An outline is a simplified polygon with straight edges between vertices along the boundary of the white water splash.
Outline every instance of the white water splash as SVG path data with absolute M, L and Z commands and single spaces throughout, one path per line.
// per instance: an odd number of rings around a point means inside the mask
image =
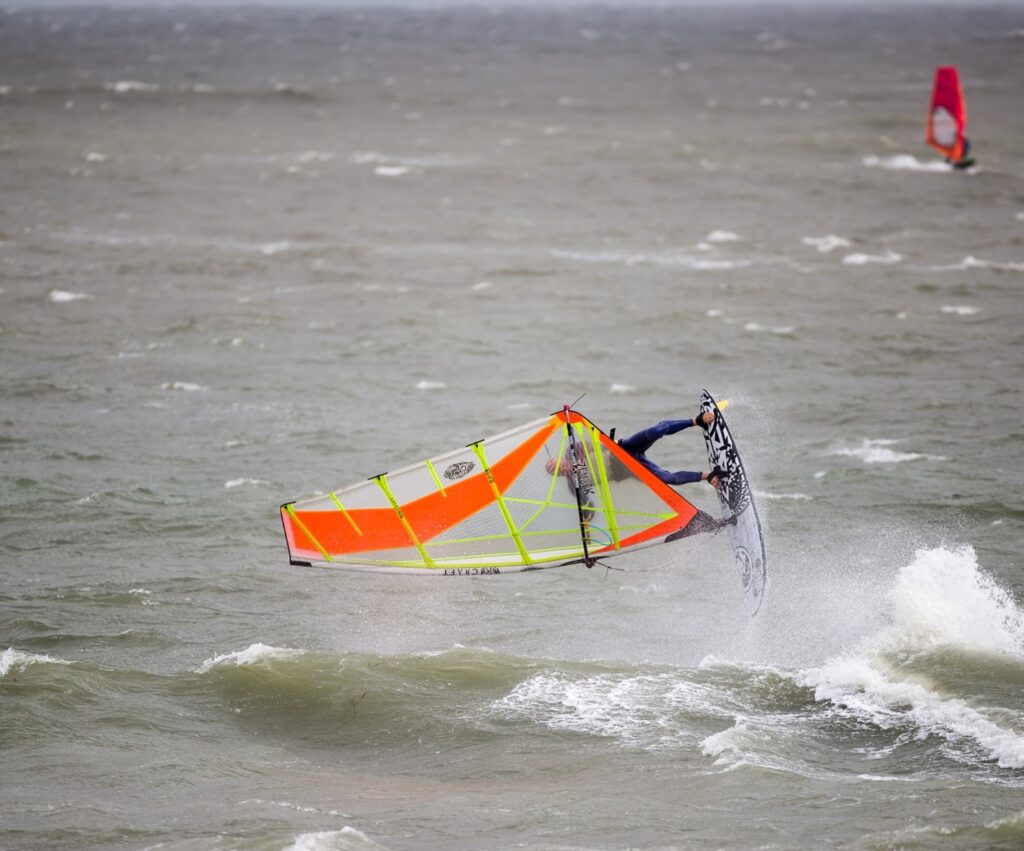
M 538 674 L 523 682 L 491 706 L 499 714 L 525 719 L 552 729 L 617 739 L 624 745 L 658 749 L 695 741 L 697 734 L 687 725 L 678 723 L 677 717 L 680 711 L 728 717 L 718 704 L 722 697 L 716 688 L 684 680 L 668 673 L 627 676 L 604 674 L 578 678 L 562 674 Z
M 987 260 L 969 255 L 956 264 L 929 267 L 931 271 L 943 272 L 948 271 L 966 271 L 978 269 L 987 269 L 1019 272 L 1024 271 L 1024 262 L 1002 262 Z
M 903 260 L 903 256 L 889 249 L 884 255 L 873 255 L 862 253 L 852 253 L 845 256 L 842 261 L 845 265 L 863 265 L 874 264 L 889 265 L 898 263 Z
M 866 464 L 893 464 L 924 459 L 940 461 L 947 460 L 945 457 L 913 452 L 901 452 L 888 448 L 900 441 L 889 439 L 864 439 L 860 445 L 851 447 L 843 446 L 836 447 L 829 451 L 830 455 L 856 458 Z
M 940 160 L 921 161 L 909 154 L 902 154 L 886 157 L 880 157 L 873 154 L 862 159 L 865 166 L 890 170 L 941 173 L 949 173 L 954 170 L 950 164 Z
M 736 242 L 741 240 L 741 237 L 737 234 L 733 232 L 721 230 L 714 230 L 705 237 L 706 242 L 715 243 Z
M 69 661 L 57 659 L 41 654 L 27 653 L 10 647 L 0 654 L 0 677 L 7 676 L 11 671 L 23 669 L 35 664 L 46 664 L 71 665 Z
M 754 493 L 759 499 L 772 500 L 812 501 L 813 497 L 802 493 L 773 493 L 755 490 Z
M 795 326 L 790 325 L 782 326 L 776 326 L 768 327 L 755 322 L 749 322 L 744 325 L 744 331 L 752 333 L 757 333 L 768 332 L 777 335 L 785 336 L 790 334 L 795 330 Z
M 555 249 L 550 254 L 556 258 L 580 262 L 602 264 L 619 264 L 627 266 L 649 265 L 659 267 L 682 268 L 700 271 L 717 271 L 744 268 L 751 266 L 751 261 L 741 260 L 716 260 L 673 252 L 660 252 L 656 253 L 617 251 L 572 251 Z
M 827 253 L 839 248 L 851 247 L 851 243 L 849 239 L 833 235 L 828 235 L 824 237 L 803 237 L 802 243 L 815 248 L 822 253 Z
M 154 92 L 159 90 L 159 85 L 155 84 L 150 84 L 137 81 L 115 81 L 115 82 L 104 84 L 103 88 L 116 94 L 127 94 L 135 92 Z
M 980 570 L 975 551 L 969 545 L 951 551 L 944 549 L 918 550 L 915 561 L 901 570 L 892 597 L 900 647 L 918 650 L 947 644 L 969 649 L 1010 654 L 1024 660 L 1024 616 L 1007 592 Z
M 217 656 L 205 660 L 197 670 L 198 673 L 206 673 L 218 665 L 227 664 L 232 664 L 236 666 L 251 665 L 266 661 L 292 658 L 303 655 L 305 651 L 296 649 L 272 647 L 261 643 L 254 643 L 244 650 Z
M 1003 709 L 990 715 L 965 697 L 949 697 L 918 675 L 901 674 L 888 660 L 939 648 L 952 648 L 967 652 L 1007 656 L 1024 663 L 1024 615 L 1007 593 L 980 570 L 974 550 L 969 546 L 951 550 L 942 548 L 918 550 L 914 561 L 901 570 L 891 594 L 892 624 L 869 638 L 850 654 L 828 660 L 823 665 L 800 672 L 795 679 L 799 685 L 814 689 L 815 699 L 833 704 L 839 710 L 887 730 L 911 724 L 918 730 L 917 739 L 934 734 L 951 741 L 972 740 L 1002 767 L 1024 768 L 1024 737 Z
M 250 478 L 240 478 L 225 482 L 224 487 L 227 489 L 232 489 L 246 485 L 255 486 L 262 486 L 271 484 L 268 481 L 260 479 Z
M 312 832 L 298 835 L 292 844 L 285 847 L 282 851 L 356 851 L 356 849 L 383 849 L 384 847 L 375 842 L 362 832 L 350 826 L 346 826 L 340 830 L 335 830 Z
M 49 293 L 49 300 L 54 303 L 66 303 L 81 300 L 91 300 L 93 296 L 83 293 L 59 290 L 54 290 Z
M 166 382 L 161 384 L 161 389 L 185 392 L 200 392 L 208 390 L 205 386 L 190 382 L 174 381 L 176 382 Z

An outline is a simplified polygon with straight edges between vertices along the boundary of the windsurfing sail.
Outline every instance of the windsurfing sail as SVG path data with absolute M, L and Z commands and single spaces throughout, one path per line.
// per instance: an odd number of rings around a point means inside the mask
M 701 400 L 701 412 L 715 411 L 716 417 L 704 433 L 709 462 L 713 469 L 716 465 L 728 474 L 717 491 L 723 511 L 727 518 L 729 532 L 750 615 L 756 614 L 762 603 L 767 582 L 767 564 L 762 530 L 749 481 L 735 442 L 720 408 L 708 391 L 703 390 Z
M 645 468 L 582 414 L 570 408 L 478 441 L 462 448 L 326 494 L 283 504 L 280 512 L 292 564 L 333 566 L 372 571 L 468 575 L 514 572 L 593 561 L 714 528 L 714 521 Z
M 958 72 L 956 66 L 941 66 L 936 68 L 930 105 L 926 126 L 926 142 L 941 153 L 953 164 L 968 164 L 966 160 L 969 144 L 965 135 L 967 123 L 966 107 L 961 88 Z

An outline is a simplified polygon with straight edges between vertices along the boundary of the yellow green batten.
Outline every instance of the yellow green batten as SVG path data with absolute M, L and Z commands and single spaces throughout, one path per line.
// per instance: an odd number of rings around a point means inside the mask
M 590 429 L 593 444 L 595 465 L 598 473 L 599 487 L 604 510 L 608 525 L 608 532 L 611 538 L 611 542 L 614 549 L 620 549 L 620 541 L 617 520 L 610 490 L 599 435 L 601 431 L 591 424 Z
M 333 491 L 328 494 L 348 521 L 354 530 L 358 535 L 362 536 L 362 532 L 347 510 Z
M 409 523 L 388 484 L 385 475 L 383 474 L 374 478 L 387 498 L 409 536 L 411 541 L 422 557 L 424 564 L 428 567 L 435 567 L 437 566 L 426 550 Z
M 471 445 L 473 450 L 479 459 L 490 486 L 493 494 L 524 564 L 531 565 L 535 563 L 523 543 L 521 535 L 505 503 L 503 496 L 498 488 L 484 453 L 482 445 L 478 442 Z
M 432 462 L 428 459 L 425 464 L 438 488 L 443 496 L 447 497 L 447 494 Z
M 303 523 L 294 510 L 293 504 L 287 504 L 284 509 L 303 532 L 313 543 L 328 562 L 333 562 L 333 559 L 326 550 Z

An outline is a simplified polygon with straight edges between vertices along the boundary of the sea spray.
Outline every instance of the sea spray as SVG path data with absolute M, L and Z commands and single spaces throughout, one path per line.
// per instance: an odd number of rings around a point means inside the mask
M 1003 768 L 1023 768 L 1024 760 L 1024 719 L 1011 720 L 1003 709 L 990 712 L 970 695 L 955 696 L 937 687 L 926 671 L 908 669 L 901 663 L 925 651 L 943 647 L 976 654 L 1006 654 L 1024 662 L 1022 615 L 1008 595 L 980 570 L 973 548 L 965 546 L 952 551 L 944 548 L 918 550 L 914 561 L 902 569 L 890 594 L 892 623 L 864 639 L 854 651 L 828 660 L 820 666 L 803 670 L 796 677 L 796 682 L 814 690 L 815 699 L 832 704 L 835 710 L 885 730 L 910 729 L 918 740 L 933 734 L 946 739 L 953 747 L 948 752 L 954 759 L 971 760 L 964 751 L 972 741 Z

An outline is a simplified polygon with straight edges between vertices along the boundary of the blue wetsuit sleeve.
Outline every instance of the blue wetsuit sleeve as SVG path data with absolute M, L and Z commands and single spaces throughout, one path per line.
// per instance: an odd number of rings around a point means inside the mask
M 664 420 L 649 428 L 632 435 L 619 441 L 620 446 L 635 456 L 642 455 L 657 441 L 666 436 L 674 434 L 694 426 L 694 419 L 679 419 L 677 420 Z
M 661 479 L 666 483 L 672 485 L 680 485 L 699 482 L 702 480 L 702 475 L 700 472 L 678 471 L 677 472 L 668 474 L 665 478 Z

